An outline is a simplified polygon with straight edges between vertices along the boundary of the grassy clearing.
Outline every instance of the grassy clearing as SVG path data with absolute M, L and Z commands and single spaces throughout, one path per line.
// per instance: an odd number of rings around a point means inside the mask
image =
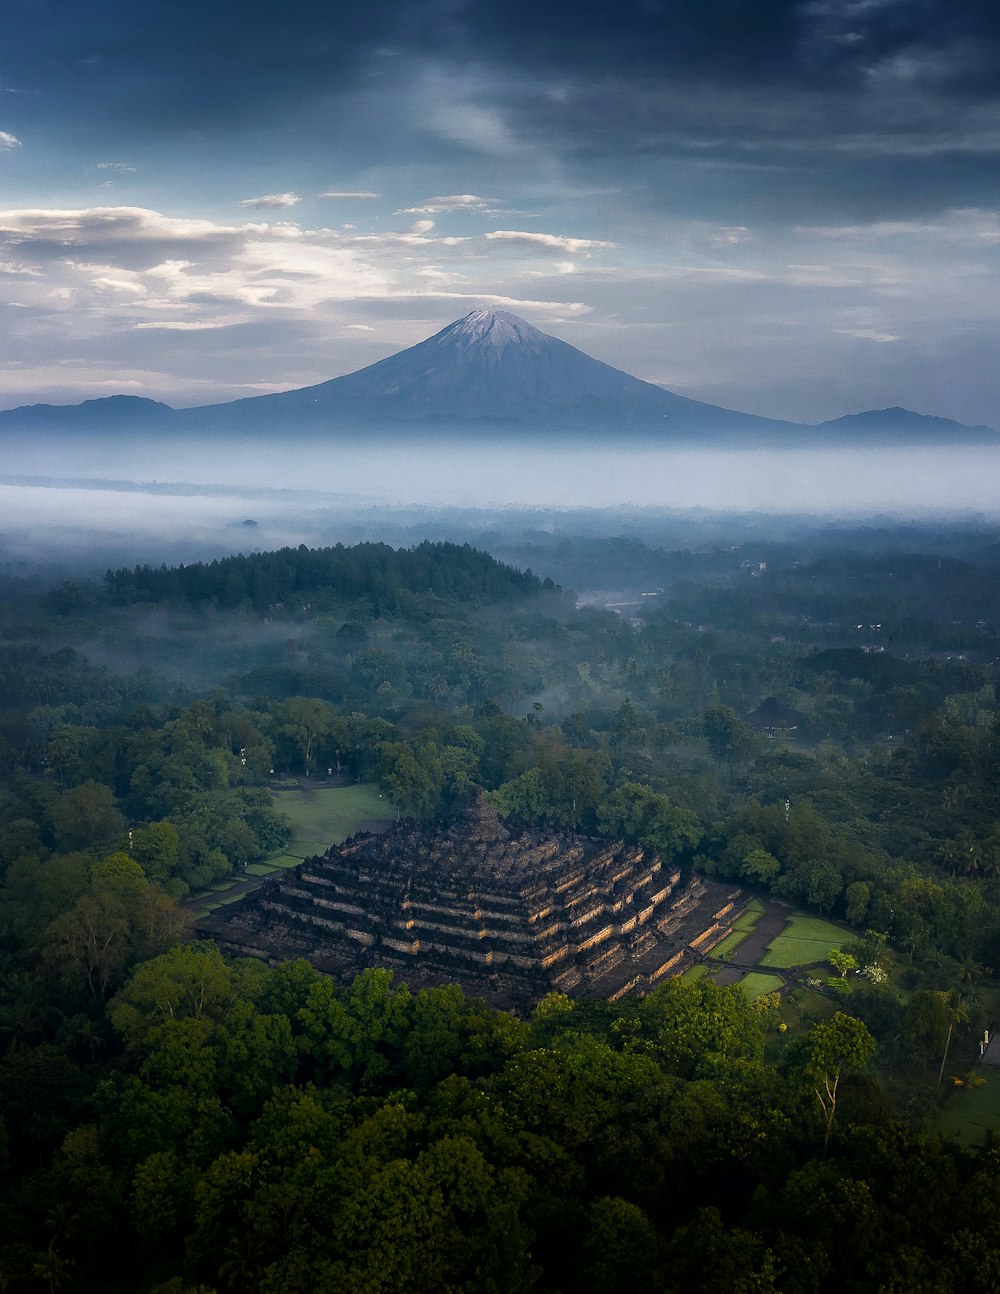
M 227 895 L 227 891 L 241 884 L 247 876 L 261 879 L 301 863 L 305 858 L 325 853 L 331 845 L 340 843 L 366 824 L 391 821 L 395 815 L 394 805 L 381 798 L 374 783 L 345 787 L 320 787 L 303 789 L 299 783 L 279 787 L 273 793 L 278 807 L 293 823 L 293 835 L 284 848 L 261 862 L 249 865 L 245 874 L 217 882 L 207 890 L 190 897 L 188 905 L 193 915 L 202 915 L 224 904 L 236 901 L 245 891 Z
M 830 1019 L 840 1007 L 838 1003 L 819 993 L 809 990 L 795 989 L 781 1001 L 781 1019 L 787 1025 L 789 1033 L 794 1035 L 820 1021 Z
M 324 853 L 331 845 L 340 843 L 359 830 L 366 823 L 391 821 L 395 815 L 395 808 L 380 796 L 375 784 L 362 784 L 354 786 L 281 789 L 274 793 L 277 806 L 293 822 L 293 836 L 284 848 L 266 861 L 269 865 L 282 867 L 293 866 L 309 857 Z
M 781 969 L 809 965 L 826 960 L 831 950 L 839 948 L 846 942 L 855 937 L 852 933 L 819 918 L 797 914 L 792 916 L 786 929 L 775 938 L 761 959 L 760 964 Z
M 990 1067 L 980 1066 L 975 1072 L 977 1077 L 987 1080 L 982 1086 L 968 1091 L 958 1090 L 949 1096 L 942 1110 L 938 1126 L 941 1132 L 968 1147 L 980 1145 L 984 1142 L 988 1131 L 1000 1132 L 1000 1071 Z
M 713 969 L 702 963 L 697 963 L 686 970 L 681 978 L 685 980 L 694 981 L 703 978 L 710 973 Z
M 767 993 L 778 991 L 784 984 L 782 977 L 769 975 L 758 972 L 750 972 L 741 979 L 738 986 L 746 993 L 749 998 L 753 1001 Z

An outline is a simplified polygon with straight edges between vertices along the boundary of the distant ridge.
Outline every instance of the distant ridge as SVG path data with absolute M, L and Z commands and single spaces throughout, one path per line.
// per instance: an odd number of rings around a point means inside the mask
M 997 431 L 896 408 L 850 415 L 811 426 L 764 418 L 690 399 L 615 369 L 505 311 L 480 308 L 421 342 L 351 374 L 295 390 L 181 411 L 142 397 L 121 395 L 65 406 L 39 404 L 0 412 L 0 432 L 144 435 L 196 434 L 208 438 L 246 434 L 273 439 L 305 435 L 335 441 L 356 436 L 392 438 L 529 439 L 535 442 L 598 439 L 601 443 L 798 448 L 847 445 L 886 446 L 945 444 L 1000 444 Z
M 914 443 L 979 443 L 993 441 L 1000 444 L 1000 434 L 985 425 L 970 426 L 950 419 L 917 413 L 896 407 L 847 415 L 815 425 L 817 431 L 837 433 L 837 439 L 873 437 L 883 439 L 890 437 Z
M 126 395 L 115 395 L 87 400 L 77 405 L 56 405 L 40 403 L 0 412 L 0 428 L 36 429 L 71 427 L 97 427 L 121 429 L 171 425 L 176 421 L 177 411 L 167 404 L 149 398 Z

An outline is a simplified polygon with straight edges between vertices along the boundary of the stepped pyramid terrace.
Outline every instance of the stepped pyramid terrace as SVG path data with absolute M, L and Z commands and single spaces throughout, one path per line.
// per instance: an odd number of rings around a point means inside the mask
M 387 966 L 414 989 L 456 981 L 469 994 L 503 1007 L 527 1008 L 550 991 L 612 1000 L 651 989 L 666 976 L 677 974 L 725 935 L 740 906 L 741 891 L 699 878 L 683 881 L 680 870 L 633 844 L 507 827 L 480 790 L 466 811 L 451 823 L 428 825 L 400 824 L 381 834 L 361 834 L 261 886 L 237 904 L 215 910 L 198 928 L 228 952 L 274 962 L 299 957 L 345 981 L 369 966 Z

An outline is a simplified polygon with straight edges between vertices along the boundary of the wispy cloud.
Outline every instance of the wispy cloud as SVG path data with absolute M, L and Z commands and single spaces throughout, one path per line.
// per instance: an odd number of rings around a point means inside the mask
M 243 208 L 270 209 L 290 208 L 296 206 L 301 200 L 300 196 L 292 192 L 279 193 L 262 195 L 241 201 L 239 205 Z
M 990 247 L 1000 244 L 1000 211 L 967 208 L 945 210 L 930 218 L 902 220 L 878 220 L 863 224 L 797 226 L 791 231 L 797 236 L 834 241 L 860 243 L 901 243 L 905 240 L 976 247 Z
M 110 170 L 121 174 L 130 173 L 135 173 L 137 169 L 135 166 L 124 162 L 110 161 L 96 162 L 95 170 Z
M 911 237 L 936 237 L 946 232 L 946 225 L 936 222 L 911 220 L 907 221 L 878 221 L 865 224 L 814 226 L 797 226 L 791 231 L 796 235 L 831 240 L 862 242 L 889 239 L 895 240 Z
M 423 205 L 399 209 L 393 214 L 424 215 L 431 215 L 461 212 L 489 215 L 497 215 L 501 213 L 502 205 L 498 205 L 498 200 L 486 198 L 470 194 L 431 197 Z
M 0 130 L 0 151 L 10 151 L 21 146 L 21 141 L 11 133 L 6 131 Z
M 487 240 L 519 245 L 527 249 L 564 252 L 569 254 L 586 256 L 593 251 L 611 249 L 617 245 L 613 242 L 570 237 L 541 233 L 507 230 L 497 230 L 484 235 Z
M 428 218 L 415 221 L 406 229 L 378 233 L 356 234 L 345 235 L 351 243 L 359 247 L 388 249 L 401 246 L 410 246 L 426 248 L 439 247 L 457 247 L 472 241 L 469 237 L 452 235 L 446 236 L 434 235 L 435 222 Z
M 894 343 L 901 340 L 899 335 L 874 329 L 834 329 L 839 334 L 884 344 Z
M 172 217 L 152 209 L 123 206 L 76 208 L 34 208 L 0 211 L 0 232 L 13 238 L 38 240 L 36 250 L 41 251 L 50 243 L 54 246 L 86 246 L 107 240 L 120 247 L 124 244 L 164 241 L 222 242 L 248 231 L 282 230 L 286 226 L 253 225 L 227 226 L 208 219 Z
M 408 110 L 426 133 L 471 152 L 497 158 L 521 154 L 526 151 L 525 140 L 509 122 L 503 101 L 505 81 L 497 81 L 480 66 L 459 67 L 432 60 L 420 66 L 413 81 L 405 87 Z
M 751 238 L 750 230 L 745 226 L 731 226 L 729 227 L 720 227 L 714 237 L 716 243 L 733 246 L 749 242 Z
M 381 194 L 376 192 L 368 191 L 325 191 L 316 195 L 322 199 L 349 200 L 371 200 L 380 198 Z
M 175 321 L 157 321 L 133 323 L 132 327 L 137 330 L 149 331 L 153 330 L 166 331 L 202 331 L 215 330 L 230 327 L 239 322 L 238 320 Z
M 553 318 L 573 317 L 591 308 L 584 302 L 555 302 L 501 289 L 527 286 L 517 275 L 501 278 L 484 261 L 484 240 L 437 235 L 431 218 L 420 219 L 400 230 L 366 233 L 307 228 L 288 221 L 226 225 L 207 220 L 186 220 L 143 208 L 97 207 L 88 209 L 0 211 L 0 273 L 17 274 L 17 295 L 25 305 L 47 316 L 86 319 L 85 332 L 123 329 L 146 334 L 158 332 L 193 333 L 258 322 L 269 314 L 313 328 L 329 317 L 341 329 L 360 320 L 342 317 L 346 302 L 454 302 L 465 308 L 485 303 Z M 559 251 L 561 271 L 568 242 L 559 239 L 545 249 Z M 585 256 L 587 240 L 569 240 Z

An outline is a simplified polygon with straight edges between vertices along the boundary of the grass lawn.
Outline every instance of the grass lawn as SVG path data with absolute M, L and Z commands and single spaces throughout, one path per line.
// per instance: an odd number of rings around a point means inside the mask
M 733 929 L 748 933 L 754 930 L 765 910 L 765 906 L 761 900 L 755 897 L 750 900 L 744 912 L 733 922 Z
M 344 787 L 321 787 L 302 789 L 298 783 L 273 791 L 277 806 L 293 823 L 293 835 L 283 848 L 263 861 L 246 867 L 246 876 L 262 878 L 297 865 L 308 857 L 324 854 L 331 845 L 340 843 L 367 823 L 391 821 L 395 815 L 394 805 L 380 797 L 376 784 L 366 784 Z M 242 894 L 224 896 L 229 889 L 246 879 L 242 874 L 215 883 L 207 890 L 191 896 L 187 901 L 192 914 L 201 915 L 223 904 L 236 901 Z
M 685 980 L 694 981 L 703 978 L 713 970 L 703 963 L 697 963 L 686 970 L 681 978 Z
M 795 1034 L 822 1020 L 830 1019 L 840 1007 L 838 1003 L 823 995 L 809 990 L 795 989 L 781 1001 L 781 1019 L 788 1027 L 789 1034 Z
M 938 1126 L 941 1133 L 954 1138 L 966 1147 L 983 1144 L 988 1130 L 1000 1131 L 1000 1071 L 991 1067 L 981 1066 L 975 1070 L 977 1077 L 986 1079 L 985 1085 L 969 1091 L 957 1090 L 948 1098 L 942 1110 Z
M 364 822 L 391 821 L 395 816 L 395 808 L 386 800 L 381 798 L 375 784 L 361 784 L 354 786 L 280 789 L 274 793 L 276 805 L 293 822 L 293 835 L 283 849 L 268 858 L 267 865 L 284 867 L 295 865 L 308 857 L 324 853 L 332 844 L 338 844 L 359 830 Z
M 227 905 L 236 902 L 243 894 L 237 894 L 220 898 L 216 898 L 200 907 L 199 912 L 206 912 L 213 911 L 219 907 Z
M 728 959 L 729 955 L 749 934 L 753 932 L 765 910 L 764 905 L 759 899 L 753 898 L 748 904 L 746 910 L 734 921 L 730 932 L 708 955 L 714 959 Z
M 776 937 L 761 959 L 760 964 L 777 968 L 789 968 L 809 965 L 826 960 L 831 950 L 838 948 L 856 936 L 830 922 L 814 917 L 796 914 L 792 916 L 788 925 L 782 933 Z
M 729 960 L 730 954 L 753 932 L 749 930 L 740 930 L 734 928 L 726 937 L 707 954 L 711 959 L 720 960 Z
M 738 985 L 747 995 L 753 1001 L 767 993 L 774 992 L 780 989 L 784 982 L 781 977 L 769 975 L 758 972 L 750 972 L 739 981 Z

